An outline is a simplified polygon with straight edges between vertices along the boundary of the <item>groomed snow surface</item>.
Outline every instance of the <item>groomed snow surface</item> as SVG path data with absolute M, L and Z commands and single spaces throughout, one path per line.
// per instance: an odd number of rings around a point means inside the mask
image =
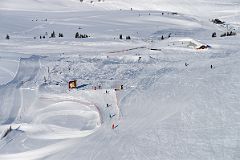
M 0 159 L 7 160 L 154 160 L 214 160 L 240 160 L 240 109 L 239 105 L 240 85 L 239 7 L 239 2 L 235 0 L 229 1 L 225 0 L 211 1 L 197 0 L 193 1 L 179 0 L 124 1 L 105 0 L 100 2 L 65 0 L 24 0 L 20 2 L 16 0 L 1 0 L 0 5 Z M 77 80 L 77 89 L 68 90 L 68 83 L 72 80 Z M 74 39 L 76 33 L 91 35 L 85 39 Z M 223 37 L 219 36 L 228 31 L 234 31 L 238 35 Z M 221 19 L 225 24 L 214 24 L 210 20 L 216 18 Z M 57 38 L 49 38 L 50 34 L 54 30 Z M 198 49 L 203 45 L 209 45 L 207 49 Z M 5 40 L 6 34 L 10 34 L 10 40 Z M 63 33 L 64 37 L 59 38 L 57 33 Z M 217 37 L 212 38 L 212 32 L 216 32 Z M 123 39 L 119 39 L 119 34 L 123 34 Z M 131 36 L 131 40 L 126 40 L 126 36 Z M 123 84 L 123 91 L 119 88 Z

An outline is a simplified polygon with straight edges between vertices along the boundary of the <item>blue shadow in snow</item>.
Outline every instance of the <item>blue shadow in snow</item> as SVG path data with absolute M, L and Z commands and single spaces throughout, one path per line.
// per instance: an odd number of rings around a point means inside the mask
M 90 84 L 83 84 L 79 86 L 77 86 L 77 89 L 80 89 L 85 87 L 89 85 Z

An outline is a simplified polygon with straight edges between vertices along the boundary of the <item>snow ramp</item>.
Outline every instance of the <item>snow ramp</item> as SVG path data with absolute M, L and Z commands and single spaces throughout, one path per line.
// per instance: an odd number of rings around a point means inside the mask
M 18 71 L 14 79 L 10 82 L 4 85 L 0 86 L 0 124 L 9 124 L 13 123 L 17 116 L 21 107 L 21 96 L 20 87 L 26 83 L 31 81 L 34 79 L 38 72 L 40 68 L 39 57 L 35 56 L 31 56 L 30 58 L 21 58 L 19 64 Z M 28 84 L 31 85 L 33 84 Z

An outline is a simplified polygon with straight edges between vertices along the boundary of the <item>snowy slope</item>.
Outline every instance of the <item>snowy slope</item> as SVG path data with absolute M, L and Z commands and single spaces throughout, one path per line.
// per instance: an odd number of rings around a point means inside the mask
M 235 13 L 239 13 L 239 1 L 235 0 L 214 0 L 210 1 L 204 0 L 196 0 L 192 1 L 184 0 L 153 0 L 149 1 L 141 0 L 130 0 L 132 1 L 124 0 L 103 0 L 99 2 L 98 0 L 84 0 L 82 3 L 77 0 L 49 0 L 51 1 L 45 0 L 21 0 L 21 3 L 15 0 L 1 0 L 0 5 L 0 9 L 13 10 L 20 10 L 24 11 L 28 10 L 35 11 L 77 11 L 102 9 L 105 10 L 120 10 L 118 9 L 130 10 L 130 8 L 138 10 L 151 10 L 170 11 L 179 12 L 188 14 L 192 14 L 198 16 L 208 16 L 212 14 L 219 14 L 219 12 L 228 12 Z
M 222 0 L 214 1 L 198 0 L 192 1 L 182 0 L 176 1 L 156 0 L 146 1 L 140 0 L 122 1 L 106 0 L 102 2 L 95 2 L 85 1 L 81 3 L 76 0 L 50 0 L 0 0 L 0 7 L 0 159 L 9 160 L 77 160 L 81 159 L 92 160 L 156 160 L 160 159 L 175 160 L 188 160 L 210 159 L 225 160 L 240 159 L 239 126 L 240 120 L 239 116 L 240 112 L 239 104 L 240 86 L 239 66 L 240 62 L 239 29 L 239 2 L 235 0 Z M 77 79 L 78 89 L 68 90 L 68 81 Z M 91 35 L 86 39 L 74 39 L 75 32 Z M 63 33 L 64 37 L 48 38 L 53 29 L 57 33 Z M 211 23 L 212 18 L 218 18 L 225 22 L 225 26 Z M 237 36 L 220 37 L 220 35 L 228 31 L 235 31 Z M 207 49 L 197 50 L 202 45 L 210 45 Z M 217 38 L 212 38 L 213 31 L 217 34 Z M 6 34 L 10 34 L 10 40 L 5 39 Z M 119 39 L 119 34 L 123 34 L 123 40 Z M 46 39 L 39 39 L 42 35 L 46 35 Z M 131 40 L 125 40 L 126 36 L 131 36 Z M 123 90 L 118 89 L 123 85 Z M 113 123 L 116 128 L 112 129 Z
M 45 0 L 21 0 L 20 2 L 15 0 L 2 0 L 0 3 L 0 9 L 7 10 L 12 10 L 31 11 L 58 11 L 71 10 L 75 10 L 81 7 L 80 11 L 81 10 L 86 10 L 83 8 L 89 9 L 90 3 L 85 3 L 81 4 L 78 0 L 49 0 L 51 1 Z
M 239 12 L 239 1 L 233 0 L 228 1 L 224 0 L 214 0 L 210 1 L 204 0 L 196 0 L 192 1 L 186 0 L 170 0 L 172 1 L 166 0 L 153 0 L 149 1 L 139 0 L 130 0 L 132 1 L 124 0 L 119 1 L 117 0 L 109 0 L 104 3 L 99 4 L 107 8 L 112 9 L 118 8 L 119 9 L 129 9 L 131 8 L 139 10 L 152 10 L 171 11 L 178 12 L 182 13 L 191 14 L 201 17 L 202 16 L 208 16 L 212 14 L 217 14 L 214 12 L 222 12 L 224 7 L 227 11 L 235 12 Z

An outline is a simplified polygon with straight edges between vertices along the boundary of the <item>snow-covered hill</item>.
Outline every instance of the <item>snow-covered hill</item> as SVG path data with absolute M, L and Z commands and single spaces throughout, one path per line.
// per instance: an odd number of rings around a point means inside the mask
M 79 8 L 79 10 L 84 10 L 84 8 L 89 9 L 89 3 L 81 3 L 77 0 L 36 0 L 23 0 L 19 1 L 13 0 L 2 0 L 0 3 L 0 8 L 6 10 L 12 10 L 31 11 L 62 11 L 71 10 L 75 10 Z M 81 8 L 78 7 L 82 6 L 81 7 Z
M 208 16 L 214 14 L 219 14 L 229 12 L 239 14 L 239 9 L 240 2 L 236 0 L 214 0 L 210 1 L 204 0 L 196 0 L 192 1 L 186 0 L 152 0 L 148 1 L 144 0 L 99 0 L 84 0 L 81 2 L 78 0 L 23 0 L 19 1 L 13 0 L 1 0 L 0 5 L 0 9 L 15 10 L 28 10 L 34 11 L 32 10 L 39 11 L 74 11 L 93 10 L 97 10 L 101 9 L 106 10 L 117 10 L 121 9 L 128 10 L 132 9 L 141 10 L 170 11 L 183 13 L 190 14 L 198 16 Z
M 160 159 L 175 160 L 193 160 L 208 159 L 227 160 L 240 159 L 240 131 L 240 110 L 239 106 L 240 84 L 239 68 L 240 62 L 239 29 L 239 2 L 235 0 L 220 0 L 216 1 L 196 0 L 192 1 L 182 0 L 154 0 L 148 1 L 138 0 L 111 0 L 97 1 L 59 0 L 0 0 L 0 159 L 9 160 L 112 160 L 156 160 Z M 69 90 L 67 83 L 72 80 L 77 80 L 77 89 Z M 86 38 L 79 38 L 77 34 L 90 36 Z M 215 18 L 220 20 L 215 20 L 218 24 L 211 22 Z

